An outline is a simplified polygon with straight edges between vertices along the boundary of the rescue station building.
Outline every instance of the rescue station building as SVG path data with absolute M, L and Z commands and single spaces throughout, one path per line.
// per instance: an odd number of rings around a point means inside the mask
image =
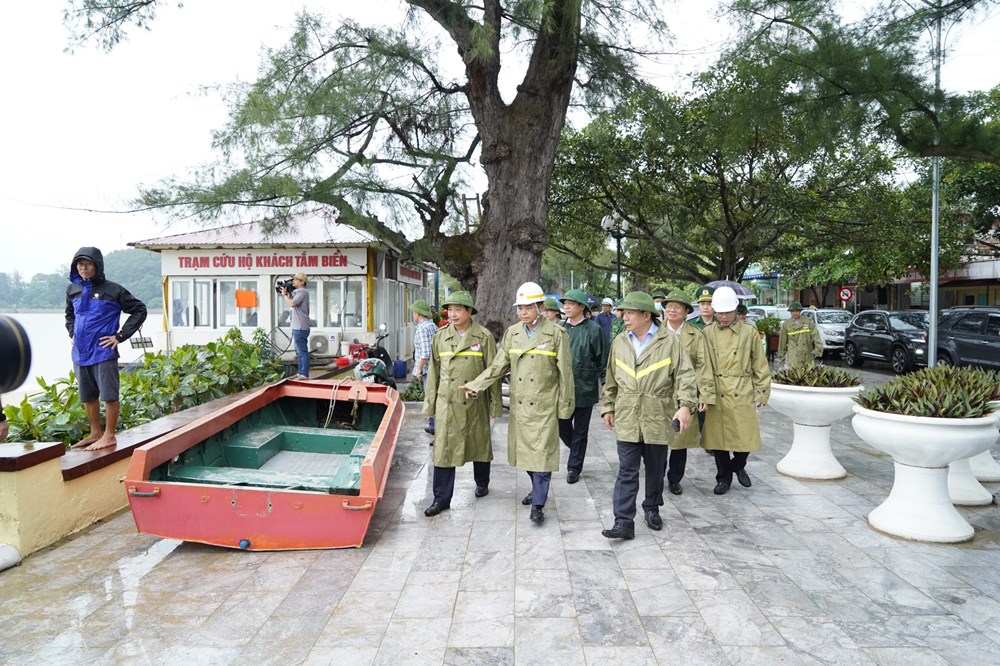
M 407 306 L 418 298 L 433 302 L 435 266 L 401 264 L 398 250 L 365 232 L 336 221 L 336 214 L 321 210 L 293 218 L 287 229 L 266 235 L 258 223 L 247 223 L 129 243 L 132 247 L 160 253 L 164 300 L 162 331 L 147 334 L 158 338 L 155 347 L 170 350 L 184 344 L 204 344 L 220 338 L 229 328 L 238 327 L 248 341 L 257 327 L 267 331 L 275 348 L 293 355 L 289 307 L 275 286 L 299 272 L 307 274 L 312 325 L 309 344 L 314 356 L 337 356 L 353 341 L 373 342 L 379 326 L 384 323 L 390 336 L 383 343 L 393 359 L 411 357 L 413 324 Z

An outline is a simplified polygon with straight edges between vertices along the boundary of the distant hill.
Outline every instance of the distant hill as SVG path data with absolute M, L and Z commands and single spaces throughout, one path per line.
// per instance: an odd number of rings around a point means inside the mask
M 105 255 L 105 274 L 109 280 L 120 283 L 151 309 L 161 309 L 163 303 L 160 255 L 146 250 L 128 249 L 114 251 Z M 69 267 L 67 263 L 56 273 L 37 273 L 27 281 L 18 273 L 0 273 L 0 309 L 62 309 L 65 305 L 65 291 L 68 283 Z

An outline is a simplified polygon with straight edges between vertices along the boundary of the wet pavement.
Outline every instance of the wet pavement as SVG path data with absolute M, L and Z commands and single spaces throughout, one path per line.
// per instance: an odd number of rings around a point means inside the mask
M 834 451 L 850 475 L 840 481 L 807 482 L 780 475 L 774 469 L 791 439 L 791 423 L 768 408 L 761 413 L 764 450 L 750 457 L 751 489 L 735 486 L 726 496 L 713 496 L 714 464 L 710 455 L 692 450 L 681 496 L 666 495 L 663 532 L 652 532 L 639 520 L 634 541 L 608 542 L 599 532 L 613 523 L 611 500 L 617 464 L 614 438 L 595 414 L 582 481 L 568 486 L 564 472 L 555 474 L 543 526 L 532 525 L 520 500 L 529 489 L 528 475 L 507 467 L 504 418 L 495 431 L 496 458 L 489 496 L 475 500 L 471 464 L 459 470 L 453 508 L 430 520 L 421 513 L 430 502 L 430 439 L 416 405 L 410 405 L 389 479 L 364 547 L 350 550 L 264 553 L 235 551 L 136 534 L 129 512 L 123 513 L 28 558 L 20 566 L 0 573 L 0 663 L 7 664 L 526 664 L 1000 664 L 1000 509 L 994 506 L 959 509 L 977 529 L 975 541 L 960 545 L 919 544 L 889 537 L 867 527 L 865 515 L 887 496 L 892 482 L 892 461 L 858 440 L 846 419 L 833 426 Z M 884 376 L 866 373 L 865 382 L 884 381 Z

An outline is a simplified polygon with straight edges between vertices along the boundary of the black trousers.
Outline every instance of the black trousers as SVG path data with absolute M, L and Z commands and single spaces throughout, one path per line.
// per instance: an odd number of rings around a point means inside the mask
M 561 440 L 570 450 L 567 468 L 569 472 L 581 473 L 587 448 L 593 406 L 576 408 L 572 416 L 568 419 L 559 419 L 559 435 Z
M 666 476 L 669 483 L 680 483 L 683 477 L 685 472 L 688 453 L 688 449 L 682 448 L 680 449 L 671 449 L 669 455 L 669 459 Z
M 633 524 L 636 513 L 636 503 L 639 487 L 639 469 L 641 461 L 645 468 L 645 498 L 642 503 L 644 510 L 656 509 L 663 504 L 664 475 L 666 467 L 668 449 L 667 445 L 653 445 L 636 442 L 626 442 L 618 440 L 617 447 L 620 465 L 613 496 L 613 503 L 616 523 Z
M 434 502 L 443 506 L 450 506 L 453 495 L 456 473 L 456 467 L 440 467 L 434 466 L 432 486 L 433 490 Z M 473 461 L 475 484 L 479 486 L 488 487 L 490 479 L 491 462 L 486 461 Z
M 749 454 L 749 452 L 733 452 L 722 450 L 712 450 L 715 460 L 717 469 L 716 482 L 731 484 L 735 473 L 745 468 Z

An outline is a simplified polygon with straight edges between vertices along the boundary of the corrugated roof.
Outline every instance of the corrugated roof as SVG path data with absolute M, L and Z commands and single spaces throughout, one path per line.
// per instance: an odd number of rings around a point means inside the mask
M 366 232 L 336 221 L 336 213 L 327 209 L 318 209 L 295 217 L 285 229 L 266 235 L 259 222 L 251 222 L 127 243 L 133 247 L 154 251 L 166 249 L 201 249 L 267 246 L 288 247 L 313 246 L 327 244 L 342 246 L 366 246 L 380 244 L 378 239 Z

